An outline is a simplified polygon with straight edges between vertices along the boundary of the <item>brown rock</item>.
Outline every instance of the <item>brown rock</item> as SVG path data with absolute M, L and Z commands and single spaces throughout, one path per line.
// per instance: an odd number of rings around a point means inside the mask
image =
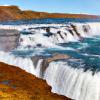
M 48 64 L 49 63 L 53 61 L 59 60 L 68 59 L 70 58 L 70 56 L 63 54 L 57 54 L 59 53 L 55 54 L 54 53 L 53 57 L 47 59 Z
M 2 63 L 0 63 L 0 100 L 71 100 L 67 98 L 66 97 L 51 93 L 51 89 L 46 83 L 44 80 L 39 79 L 19 68 L 14 66 L 10 66 L 6 64 Z
M 11 30 L 4 29 L 0 29 L 0 49 L 5 51 L 9 51 L 16 48 L 18 45 L 18 43 L 20 35 L 19 31 L 10 29 Z
M 79 14 L 69 14 L 65 13 L 67 14 L 63 13 L 51 13 L 41 12 L 37 12 L 29 10 L 25 11 L 20 10 L 17 6 L 0 6 L 0 21 L 4 21 L 17 20 L 33 19 L 46 18 L 100 18 L 100 16 L 93 15 Z
M 35 56 L 31 57 L 31 59 L 33 63 L 35 68 L 36 68 L 39 60 L 42 59 L 43 59 L 43 60 L 40 66 L 40 75 L 39 73 L 40 76 L 39 77 L 43 78 L 44 76 L 44 74 L 49 65 L 50 62 L 60 60 L 65 60 L 70 58 L 70 56 L 63 54 L 55 53 L 57 54 L 55 54 L 51 57 L 47 57 L 47 58 L 40 56 Z
M 58 54 L 54 54 L 53 57 L 48 58 L 44 58 L 44 59 L 41 65 L 41 67 L 40 71 L 41 69 L 40 73 L 40 77 L 42 77 L 43 79 L 44 75 L 44 74 L 49 65 L 50 62 L 60 60 L 65 60 L 70 58 L 70 56 L 64 54 L 60 54 L 56 53 Z

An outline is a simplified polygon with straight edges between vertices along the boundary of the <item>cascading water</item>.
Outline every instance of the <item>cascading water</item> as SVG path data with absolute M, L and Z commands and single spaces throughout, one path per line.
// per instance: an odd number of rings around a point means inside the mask
M 0 61 L 13 65 L 17 66 L 27 71 L 28 72 L 33 74 L 46 80 L 48 84 L 52 87 L 52 92 L 53 92 L 64 95 L 73 99 L 78 100 L 100 100 L 100 51 L 100 38 L 99 34 L 100 30 L 100 23 L 69 23 L 67 24 L 38 24 L 30 25 L 24 26 L 26 25 L 21 25 L 17 26 L 17 25 L 13 26 L 7 25 L 1 25 L 0 28 L 5 28 L 16 29 L 21 31 L 21 35 L 19 40 L 20 42 L 19 47 L 7 53 L 0 51 Z M 52 57 L 53 53 L 54 55 L 56 53 L 62 54 L 66 54 L 70 56 L 70 58 L 69 59 L 61 60 L 54 61 L 49 63 L 45 71 L 41 70 L 42 64 L 44 60 L 45 62 L 44 58 Z M 41 76 L 41 71 L 43 71 L 44 76 Z
M 42 61 L 42 59 L 40 59 L 38 60 L 38 64 L 35 66 L 34 62 L 35 64 L 35 62 L 31 60 L 32 59 L 28 57 L 24 58 L 26 57 L 21 57 L 15 56 L 11 54 L 7 53 L 1 51 L 0 54 L 0 61 L 6 63 L 10 65 L 14 65 L 26 71 L 39 77 L 40 70 L 40 66 Z
M 73 99 L 78 100 L 100 100 L 100 94 L 99 96 L 100 90 L 100 73 L 98 73 L 93 76 L 91 71 L 84 72 L 84 70 L 82 69 L 76 69 L 68 65 L 67 63 L 63 62 L 51 62 L 49 66 L 45 73 L 45 77 L 44 78 L 51 87 L 52 85 L 52 92 L 64 95 Z

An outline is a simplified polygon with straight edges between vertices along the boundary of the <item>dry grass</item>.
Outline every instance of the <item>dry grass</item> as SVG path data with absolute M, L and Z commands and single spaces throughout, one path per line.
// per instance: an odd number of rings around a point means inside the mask
M 66 98 L 67 97 L 56 95 L 58 94 L 54 94 L 50 92 L 51 90 L 51 88 L 47 85 L 45 81 L 42 80 L 37 78 L 30 74 L 24 71 L 17 67 L 6 65 L 8 64 L 0 63 L 0 100 L 70 100 Z
M 29 10 L 25 11 L 21 11 L 17 6 L 0 6 L 0 21 L 4 21 L 15 20 L 30 19 L 34 19 L 37 18 L 35 19 L 42 18 L 100 18 L 100 16 L 91 15 L 79 14 L 69 14 L 61 13 L 63 14 L 59 13 L 52 13 L 40 12 L 36 12 Z

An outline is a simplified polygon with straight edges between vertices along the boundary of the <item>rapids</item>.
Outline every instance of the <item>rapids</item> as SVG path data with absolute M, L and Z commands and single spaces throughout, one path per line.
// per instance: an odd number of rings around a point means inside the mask
M 0 61 L 8 64 L 17 66 L 32 74 L 36 75 L 36 76 L 46 80 L 48 84 L 52 87 L 52 92 L 64 95 L 70 98 L 77 100 L 100 100 L 100 23 L 98 22 L 73 23 L 71 22 L 72 23 L 56 24 L 41 24 L 21 25 L 0 25 L 0 29 L 16 29 L 20 31 L 19 46 L 13 50 L 9 52 L 0 51 Z M 51 57 L 56 53 L 62 54 L 66 54 L 70 56 L 70 58 L 69 59 L 61 60 L 50 62 L 48 66 L 47 67 L 46 71 L 44 71 L 44 76 L 41 76 L 41 69 L 42 63 L 44 58 Z M 30 59 L 34 56 L 35 57 L 34 59 Z

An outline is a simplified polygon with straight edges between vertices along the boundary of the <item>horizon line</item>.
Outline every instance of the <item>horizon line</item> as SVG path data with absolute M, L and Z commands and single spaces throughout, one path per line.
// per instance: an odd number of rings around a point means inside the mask
M 29 9 L 24 8 L 17 5 L 11 5 L 3 4 L 5 5 L 0 5 L 1 6 L 7 7 L 7 6 L 11 7 L 9 6 L 15 6 L 19 8 L 19 9 L 23 11 L 27 11 L 40 12 L 49 13 L 54 14 L 52 13 L 57 14 L 74 14 L 87 15 L 100 16 L 100 15 L 93 14 L 85 13 L 75 13 L 67 12 L 69 13 L 65 12 L 57 12 L 59 11 L 55 12 L 45 11 L 41 11 L 37 10 Z

